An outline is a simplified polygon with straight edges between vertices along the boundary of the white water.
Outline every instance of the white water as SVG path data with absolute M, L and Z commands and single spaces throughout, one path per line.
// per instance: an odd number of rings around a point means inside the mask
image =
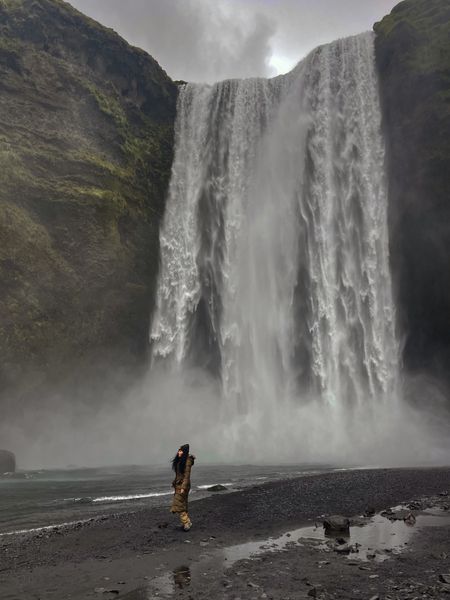
M 180 90 L 176 128 L 176 149 L 161 243 L 162 261 L 156 310 L 151 333 L 154 369 L 162 362 L 174 375 L 194 367 L 208 373 L 221 382 L 221 401 L 215 404 L 209 445 L 220 444 L 228 458 L 234 457 L 321 460 L 381 461 L 396 448 L 397 403 L 399 382 L 399 346 L 396 335 L 389 266 L 386 187 L 384 177 L 384 150 L 372 34 L 366 33 L 316 49 L 288 75 L 269 80 L 258 79 L 225 81 L 212 86 L 187 84 Z M 199 437 L 194 425 L 188 427 L 189 435 Z

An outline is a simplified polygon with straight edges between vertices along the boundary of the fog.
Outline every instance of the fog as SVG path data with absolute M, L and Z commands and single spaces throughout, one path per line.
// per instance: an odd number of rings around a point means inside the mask
M 20 469 L 135 464 L 167 464 L 181 443 L 189 443 L 200 464 L 215 463 L 248 463 L 272 465 L 286 463 L 321 463 L 342 466 L 419 466 L 448 464 L 450 460 L 449 414 L 446 396 L 440 386 L 421 375 L 405 381 L 409 401 L 392 402 L 392 406 L 361 405 L 345 414 L 317 398 L 303 397 L 282 408 L 277 406 L 275 398 L 271 413 L 255 411 L 247 415 L 230 415 L 216 383 L 200 371 L 190 371 L 175 376 L 162 367 L 144 378 L 123 398 L 97 409 L 93 406 L 82 406 L 58 399 L 52 408 L 50 398 L 45 399 L 45 409 L 37 403 L 18 420 L 2 421 L 0 432 L 1 445 L 15 451 Z

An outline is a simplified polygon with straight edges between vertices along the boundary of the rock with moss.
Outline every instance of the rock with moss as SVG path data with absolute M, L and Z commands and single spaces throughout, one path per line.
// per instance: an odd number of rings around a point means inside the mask
M 390 14 L 374 26 L 376 37 L 376 54 L 379 73 L 387 150 L 387 160 L 390 204 L 389 219 L 392 267 L 396 289 L 401 331 L 405 339 L 404 356 L 406 366 L 413 371 L 426 370 L 439 377 L 450 378 L 450 289 L 449 280 L 450 258 L 450 3 L 446 0 L 406 0 L 396 6 Z
M 126 367 L 145 363 L 148 325 L 154 299 L 159 257 L 159 228 L 171 166 L 177 88 L 155 60 L 61 0 L 0 0 L 0 287 L 0 388 L 5 399 L 60 381 L 75 373 L 81 382 L 88 371 L 97 372 L 105 365 Z

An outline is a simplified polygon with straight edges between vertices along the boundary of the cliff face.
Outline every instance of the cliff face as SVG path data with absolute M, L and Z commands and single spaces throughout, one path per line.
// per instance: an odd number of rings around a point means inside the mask
M 137 364 L 145 359 L 148 323 L 154 295 L 159 253 L 159 225 L 171 165 L 177 88 L 153 58 L 130 46 L 112 31 L 83 16 L 62 0 L 0 0 L 0 361 L 0 390 L 3 395 L 64 377 L 70 372 L 82 373 L 98 364 Z
M 377 62 L 379 70 L 385 129 L 390 202 L 389 217 L 392 269 L 396 286 L 401 330 L 405 336 L 404 359 L 406 367 L 411 370 L 426 370 L 439 377 L 450 379 L 450 5 L 448 0 L 406 0 L 395 7 L 391 14 L 375 25 Z
M 14 454 L 12 452 L 0 449 L 0 475 L 7 473 L 11 473 L 15 472 L 16 468 L 16 462 Z

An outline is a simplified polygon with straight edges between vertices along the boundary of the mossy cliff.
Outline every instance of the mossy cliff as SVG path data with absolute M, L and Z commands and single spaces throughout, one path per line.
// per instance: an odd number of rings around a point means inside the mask
M 133 48 L 112 31 L 89 19 L 61 0 L 0 0 L 0 363 L 0 393 L 7 396 L 12 390 L 24 394 L 31 388 L 63 379 L 70 373 L 78 373 L 81 381 L 89 369 L 95 371 L 97 364 L 136 365 L 145 361 L 149 315 L 154 297 L 159 254 L 158 230 L 171 166 L 176 99 L 176 87 L 155 60 L 139 49 Z
M 387 159 L 390 205 L 389 209 L 391 256 L 401 330 L 405 336 L 404 359 L 407 368 L 414 371 L 425 370 L 450 380 L 450 4 L 448 0 L 406 0 L 395 7 L 391 13 L 374 26 L 387 147 Z

